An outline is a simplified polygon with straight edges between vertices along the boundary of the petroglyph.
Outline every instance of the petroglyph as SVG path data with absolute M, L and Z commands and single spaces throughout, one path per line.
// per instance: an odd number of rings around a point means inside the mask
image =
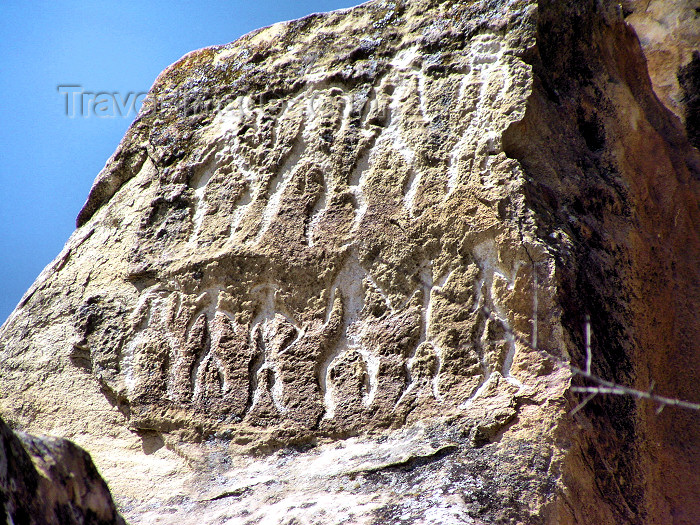
M 502 108 L 501 99 L 509 88 L 509 77 L 508 64 L 504 59 L 504 49 L 496 34 L 485 33 L 476 36 L 473 41 L 465 74 L 460 83 L 458 103 L 461 107 L 467 126 L 459 133 L 460 139 L 450 153 L 448 173 L 448 196 L 454 191 L 464 176 L 475 170 L 477 174 L 484 174 L 491 160 L 490 156 L 500 152 L 500 135 L 503 129 L 499 129 L 500 123 L 499 119 L 494 118 L 494 114 Z
M 133 336 L 122 352 L 121 365 L 127 395 L 134 404 L 153 402 L 155 397 L 235 421 L 245 420 L 259 426 L 278 424 L 287 417 L 312 429 L 322 421 L 385 416 L 421 394 L 441 404 L 448 402 L 441 392 L 445 356 L 442 346 L 444 340 L 435 316 L 444 315 L 446 290 L 455 285 L 453 276 L 464 274 L 465 268 L 450 268 L 434 279 L 435 268 L 432 261 L 423 261 L 415 275 L 416 286 L 399 305 L 360 262 L 352 249 L 328 289 L 322 318 L 301 324 L 284 304 L 282 286 L 271 282 L 250 287 L 248 309 L 255 314 L 247 323 L 236 322 L 242 312 L 227 311 L 219 297 L 227 294 L 223 285 L 211 287 L 194 297 L 157 287 L 145 291 L 133 316 Z M 515 384 L 521 384 L 509 374 L 516 351 L 508 318 L 492 291 L 500 278 L 512 289 L 520 263 L 506 271 L 499 261 L 495 242 L 489 239 L 473 248 L 479 271 L 474 286 L 471 311 L 489 308 L 495 315 L 477 321 L 482 332 L 474 342 L 481 373 L 478 387 L 460 406 L 464 409 L 486 389 L 493 371 Z M 499 353 L 489 349 L 492 344 L 507 351 Z M 492 335 L 500 329 L 501 341 Z
M 187 165 L 164 182 L 179 199 L 166 200 L 158 211 L 160 224 L 186 229 L 186 258 L 178 258 L 180 237 L 161 225 L 157 244 L 146 253 L 144 233 L 132 254 L 136 283 L 142 290 L 131 320 L 132 328 L 119 350 L 119 369 L 104 375 L 106 385 L 126 398 L 133 410 L 132 424 L 168 428 L 178 410 L 189 411 L 215 425 L 243 424 L 256 429 L 291 424 L 312 430 L 343 432 L 369 425 L 393 425 L 423 410 L 441 413 L 474 403 L 496 375 L 517 386 L 521 383 L 511 373 L 517 352 L 506 295 L 513 293 L 520 262 L 500 262 L 497 235 L 511 235 L 505 226 L 489 219 L 470 217 L 485 201 L 473 196 L 496 187 L 489 172 L 500 153 L 500 134 L 510 121 L 501 110 L 510 91 L 527 87 L 510 80 L 525 66 L 509 54 L 501 34 L 482 31 L 466 44 L 468 52 L 428 54 L 418 43 L 408 45 L 391 57 L 357 62 L 358 71 L 332 75 L 310 68 L 290 90 L 235 97 L 198 131 L 201 145 Z M 183 204 L 190 216 L 179 222 L 172 209 Z M 147 271 L 155 260 L 169 269 L 154 276 Z M 488 236 L 474 232 L 488 227 Z

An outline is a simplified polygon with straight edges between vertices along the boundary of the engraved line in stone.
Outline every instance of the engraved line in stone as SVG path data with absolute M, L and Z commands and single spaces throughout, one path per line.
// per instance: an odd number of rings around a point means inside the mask
M 359 319 L 362 310 L 364 306 L 364 295 L 362 284 L 365 273 L 357 260 L 357 256 L 354 252 L 349 255 L 348 260 L 335 279 L 332 289 L 329 308 L 332 308 L 336 293 L 340 292 L 344 305 L 343 326 L 340 337 L 321 365 L 319 374 L 321 391 L 323 395 L 325 410 L 324 419 L 332 419 L 335 414 L 335 401 L 332 383 L 330 379 L 331 370 L 335 361 L 340 359 L 343 355 L 352 349 L 356 349 L 360 346 L 355 324 Z
M 147 340 L 146 334 L 154 322 L 154 318 L 153 309 L 155 308 L 154 303 L 160 299 L 158 293 L 161 285 L 156 285 L 145 290 L 139 299 L 133 315 L 134 323 L 134 332 L 130 340 L 124 347 L 124 349 L 120 356 L 120 368 L 121 372 L 124 376 L 124 381 L 126 389 L 128 395 L 133 395 L 139 379 L 135 375 L 135 366 L 136 357 L 135 352 L 139 345 Z
M 489 103 L 486 96 L 494 77 L 498 74 L 506 78 L 507 74 L 503 75 L 501 70 L 505 67 L 501 62 L 503 50 L 500 44 L 491 33 L 474 37 L 469 58 L 469 72 L 464 78 L 460 87 L 460 101 L 464 100 L 467 86 L 474 84 L 481 86 L 473 114 L 469 117 L 466 129 L 460 133 L 460 138 L 450 153 L 448 165 L 447 199 L 457 187 L 461 173 L 460 166 L 464 147 L 470 144 L 475 148 L 478 137 L 484 136 L 484 130 L 489 130 L 490 126 L 486 114 L 487 109 L 494 103 Z M 486 141 L 494 142 L 497 137 L 487 134 Z M 503 91 L 506 85 L 502 85 L 499 91 L 499 96 Z M 495 148 L 495 144 L 490 146 L 491 149 Z
M 207 207 L 206 203 L 204 199 L 207 184 L 208 184 L 216 170 L 216 165 L 208 165 L 195 179 L 192 186 L 194 189 L 194 204 L 193 225 L 192 232 L 190 236 L 190 242 L 198 236 L 203 222 Z
M 377 138 L 377 144 L 383 141 L 389 141 L 389 146 L 402 156 L 409 171 L 407 181 L 404 185 L 405 189 L 403 203 L 410 216 L 413 216 L 414 203 L 422 175 L 415 170 L 415 152 L 404 139 L 401 131 L 402 119 L 396 118 L 401 108 L 400 101 L 404 99 L 413 88 L 412 76 L 402 77 L 393 95 L 389 107 L 389 121 L 381 136 Z M 421 91 L 420 75 L 422 74 L 421 70 L 412 70 L 420 73 L 416 82 L 420 99 L 421 111 L 423 111 L 424 102 L 422 98 L 424 95 Z
M 476 284 L 476 294 L 475 309 L 484 311 L 485 307 L 493 313 L 494 320 L 500 323 L 504 329 L 508 350 L 501 368 L 501 374 L 507 381 L 516 386 L 523 387 L 522 383 L 513 377 L 510 373 L 516 349 L 512 328 L 508 320 L 506 313 L 492 294 L 494 275 L 498 275 L 506 281 L 509 289 L 513 288 L 517 272 L 523 263 L 519 261 L 515 263 L 513 269 L 510 273 L 503 269 L 498 260 L 498 252 L 495 240 L 489 239 L 474 247 L 473 252 L 481 271 Z M 491 366 L 487 361 L 487 354 L 482 350 L 480 358 L 484 380 L 474 394 L 459 406 L 465 408 L 480 396 L 487 387 L 492 374 Z M 484 332 L 486 329 L 487 317 L 484 321 Z
M 290 181 L 300 159 L 306 149 L 306 143 L 301 132 L 295 141 L 283 165 L 269 183 L 268 188 L 268 195 L 269 197 L 264 209 L 258 232 L 255 237 L 254 242 L 258 243 L 268 229 L 279 210 L 283 193 Z
M 365 215 L 368 208 L 367 200 L 363 190 L 371 165 L 371 159 L 376 147 L 384 138 L 388 134 L 393 142 L 398 136 L 401 141 L 398 131 L 398 123 L 395 117 L 397 111 L 400 98 L 395 90 L 392 94 L 386 110 L 388 114 L 385 124 L 377 134 L 376 125 L 372 130 L 362 129 L 366 136 L 371 138 L 370 143 L 359 157 L 349 178 L 348 186 L 356 201 L 356 211 L 351 231 L 356 231 Z M 366 118 L 373 109 L 378 109 L 378 101 L 374 88 L 364 108 L 369 112 L 362 119 Z M 386 81 L 391 83 L 389 79 L 381 79 L 379 90 Z M 406 86 L 401 86 L 403 90 Z M 373 103 L 376 107 L 372 108 Z
M 443 363 L 443 351 L 441 347 L 432 340 L 433 296 L 434 293 L 439 293 L 453 274 L 455 270 L 454 269 L 439 278 L 437 282 L 433 283 L 431 274 L 430 281 L 431 285 L 428 293 L 427 306 L 422 313 L 424 316 L 425 322 L 426 341 L 431 341 L 436 355 L 437 367 L 432 383 L 433 395 L 437 401 L 444 401 L 439 392 L 440 376 Z
M 355 214 L 352 227 L 352 231 L 356 230 L 360 224 L 367 210 L 368 206 L 363 190 L 370 167 L 369 159 L 373 149 L 369 147 L 361 155 L 356 164 L 351 174 L 349 182 L 349 190 L 354 196 L 356 204 Z
M 307 243 L 310 247 L 313 247 L 315 243 L 314 238 L 314 234 L 322 219 L 327 206 L 327 192 L 328 194 L 327 183 L 324 176 L 321 194 L 317 199 L 310 213 L 308 223 L 305 227 L 306 231 L 305 236 Z
M 291 317 L 275 306 L 275 297 L 278 287 L 272 284 L 266 283 L 254 287 L 250 292 L 255 293 L 263 291 L 264 297 L 260 304 L 260 310 L 251 323 L 251 335 L 250 340 L 252 344 L 256 345 L 258 356 L 252 367 L 251 374 L 251 404 L 248 411 L 253 409 L 259 401 L 261 393 L 259 375 L 265 373 L 269 369 L 272 373 L 274 378 L 271 393 L 274 404 L 280 413 L 285 413 L 288 409 L 282 404 L 283 386 L 279 366 L 276 357 L 297 342 L 302 335 L 303 331 Z M 272 349 L 279 324 L 279 317 L 290 324 L 296 329 L 296 336 L 294 340 L 277 349 Z

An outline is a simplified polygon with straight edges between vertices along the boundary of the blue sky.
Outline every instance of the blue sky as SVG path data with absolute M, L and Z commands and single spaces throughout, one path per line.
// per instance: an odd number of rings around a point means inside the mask
M 125 93 L 147 91 L 160 71 L 189 51 L 210 45 L 227 43 L 256 28 L 318 12 L 358 5 L 362 0 L 309 0 L 286 2 L 255 0 L 194 2 L 182 0 L 170 1 L 5 1 L 0 4 L 0 168 L 0 324 L 4 321 L 41 271 L 58 253 L 74 229 L 75 219 L 94 179 L 116 147 L 134 116 L 111 118 L 84 117 L 68 118 L 65 113 L 65 95 L 56 90 L 58 85 L 80 85 L 84 91 Z

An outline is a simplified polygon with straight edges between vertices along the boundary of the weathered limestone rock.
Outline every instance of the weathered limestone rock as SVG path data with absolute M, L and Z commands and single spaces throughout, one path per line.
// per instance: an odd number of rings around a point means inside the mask
M 638 40 L 616 5 L 595 2 L 528 1 L 422 2 L 370 2 L 356 8 L 271 26 L 226 45 L 192 52 L 158 76 L 139 116 L 93 186 L 75 232 L 58 258 L 45 270 L 0 331 L 0 407 L 18 426 L 68 436 L 89 449 L 112 486 L 127 518 L 139 523 L 291 523 L 520 523 L 696 523 L 700 513 L 698 414 L 670 408 L 657 415 L 654 406 L 623 398 L 597 397 L 571 416 L 582 398 L 569 391 L 577 383 L 565 362 L 584 367 L 583 321 L 588 314 L 593 322 L 594 373 L 645 390 L 653 379 L 662 394 L 698 402 L 700 390 L 693 378 L 700 368 L 698 187 L 700 160 L 679 120 L 655 97 Z M 672 471 L 678 480 L 661 482 Z
M 87 453 L 67 440 L 32 436 L 23 433 L 15 434 L 0 418 L 0 515 L 7 524 L 22 525 L 89 525 L 123 525 L 124 521 L 117 512 L 108 488 L 100 476 Z

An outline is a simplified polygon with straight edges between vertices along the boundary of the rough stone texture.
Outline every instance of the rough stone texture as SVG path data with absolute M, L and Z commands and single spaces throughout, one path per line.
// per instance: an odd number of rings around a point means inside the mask
M 700 148 L 700 33 L 700 4 L 695 0 L 626 0 L 622 4 L 626 17 L 626 21 L 634 27 L 644 51 L 654 91 L 662 102 L 679 117 L 686 127 L 691 142 L 696 148 Z
M 556 248 L 563 277 L 559 301 L 564 311 L 562 323 L 575 335 L 585 313 L 590 313 L 593 327 L 594 373 L 647 391 L 653 383 L 656 392 L 696 402 L 700 399 L 697 377 L 700 370 L 700 320 L 697 313 L 700 302 L 700 219 L 698 198 L 700 167 L 698 151 L 691 147 L 679 121 L 661 105 L 652 90 L 636 34 L 618 18 L 598 19 L 583 5 L 565 11 L 551 2 L 539 18 L 538 54 L 532 58 L 535 81 L 525 118 L 509 130 L 503 140 L 507 155 L 517 158 L 532 181 L 528 189 L 530 206 L 536 211 L 542 233 Z M 575 500 L 600 489 L 608 497 L 612 507 L 602 506 L 597 498 L 570 508 L 579 523 L 598 515 L 592 522 L 667 523 L 693 523 L 700 520 L 700 417 L 697 412 L 674 410 L 655 413 L 655 406 L 623 398 L 599 397 L 590 404 L 578 432 L 570 431 L 577 452 L 563 472 Z M 584 364 L 581 341 L 572 350 L 573 361 Z
M 88 454 L 67 440 L 45 437 L 37 437 L 21 433 L 15 434 L 0 418 L 0 515 L 7 524 L 24 525 L 124 525 L 124 521 L 117 512 L 108 488 L 98 473 Z
M 670 408 L 657 415 L 654 406 L 619 397 L 598 397 L 570 416 L 581 399 L 569 392 L 572 382 L 582 384 L 562 362 L 584 366 L 582 326 L 587 313 L 593 321 L 594 373 L 645 390 L 653 379 L 660 394 L 698 402 L 700 258 L 698 199 L 700 159 L 680 121 L 655 97 L 641 46 L 617 5 L 596 2 L 527 1 L 425 2 L 380 2 L 261 29 L 231 44 L 192 52 L 159 75 L 138 118 L 96 180 L 66 248 L 38 279 L 0 331 L 0 407 L 20 426 L 70 437 L 90 450 L 113 487 L 126 516 L 137 523 L 202 522 L 259 523 L 697 523 L 700 519 L 699 414 Z

